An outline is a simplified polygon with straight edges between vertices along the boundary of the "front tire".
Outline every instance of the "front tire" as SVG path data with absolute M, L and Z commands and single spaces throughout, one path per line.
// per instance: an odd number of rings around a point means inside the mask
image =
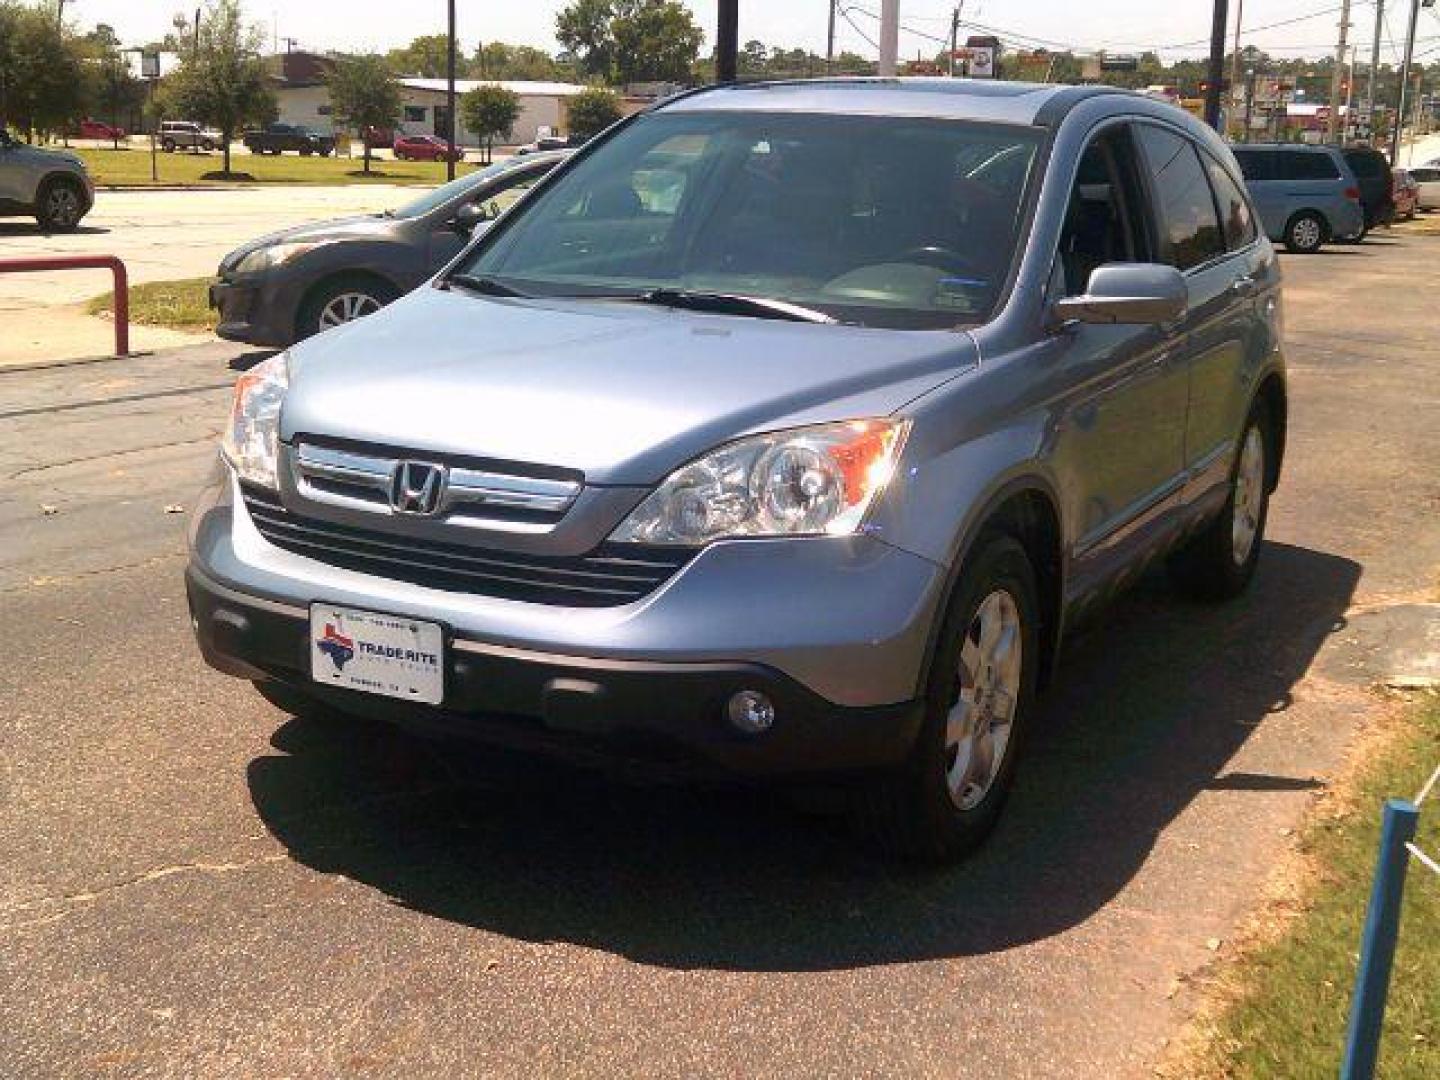
M 1039 607 L 1035 571 L 1023 547 L 1009 534 L 988 533 L 977 542 L 952 598 L 927 680 L 924 721 L 907 763 L 857 792 L 856 824 L 888 853 L 909 861 L 936 864 L 952 861 L 976 847 L 994 827 L 1008 795 L 1035 693 L 1039 655 Z
M 1247 420 L 1232 469 L 1229 494 L 1221 513 L 1190 541 L 1170 557 L 1168 567 L 1173 581 L 1181 591 L 1197 599 L 1217 601 L 1231 598 L 1244 591 L 1253 576 L 1263 541 L 1268 512 L 1274 440 L 1264 402 L 1256 402 Z
M 304 339 L 331 328 L 373 313 L 397 298 L 398 292 L 386 283 L 374 278 L 350 275 L 337 278 L 320 285 L 303 305 L 297 322 L 296 339 Z
M 46 232 L 70 232 L 76 228 L 85 212 L 85 205 L 83 192 L 78 182 L 65 178 L 57 178 L 46 182 L 39 193 L 35 215 L 40 228 Z
M 1294 215 L 1286 225 L 1283 238 L 1286 247 L 1290 252 L 1298 254 L 1311 254 L 1319 250 L 1325 242 L 1327 230 L 1326 223 L 1320 215 L 1312 211 L 1303 211 Z

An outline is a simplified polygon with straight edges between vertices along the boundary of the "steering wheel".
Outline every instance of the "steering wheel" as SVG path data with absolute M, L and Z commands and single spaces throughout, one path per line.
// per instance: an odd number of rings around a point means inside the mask
M 951 247 L 934 244 L 911 247 L 889 261 L 916 263 L 948 272 L 983 277 L 987 276 L 972 258 Z

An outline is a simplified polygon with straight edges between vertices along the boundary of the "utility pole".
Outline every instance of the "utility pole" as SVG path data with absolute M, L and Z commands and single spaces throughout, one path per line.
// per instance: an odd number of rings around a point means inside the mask
M 1407 36 L 1400 74 L 1400 81 L 1397 106 L 1392 127 L 1390 160 L 1392 166 L 1398 165 L 1402 129 L 1404 122 L 1407 100 L 1407 93 L 1414 48 L 1419 10 L 1421 6 L 1421 0 L 1412 0 Z
M 1232 102 L 1240 86 L 1240 42 L 1243 17 L 1243 0 L 1237 0 L 1237 6 L 1233 40 L 1229 79 L 1230 85 L 1230 94 Z M 1245 105 L 1246 109 L 1244 141 L 1248 141 L 1249 121 L 1249 113 L 1252 103 L 1247 97 Z
M 827 75 L 833 73 L 835 34 L 836 24 L 836 8 L 839 0 L 830 0 L 829 4 L 827 37 L 826 70 Z
M 955 56 L 958 46 L 958 32 L 960 16 L 963 4 L 958 4 L 953 10 L 951 28 L 948 59 L 948 74 L 952 79 L 955 75 Z
M 1345 93 L 1345 117 L 1343 130 L 1345 141 L 1350 141 L 1356 129 L 1354 122 L 1352 109 L 1355 77 L 1355 67 L 1357 48 L 1354 44 L 1350 48 L 1349 62 L 1344 85 Z
M 194 27 L 194 35 L 193 56 L 198 61 L 200 46 L 201 8 L 197 7 L 195 12 Z
M 1374 32 L 1372 39 L 1370 63 L 1368 75 L 1365 105 L 1370 142 L 1374 142 L 1375 98 L 1380 58 L 1380 42 L 1384 24 L 1385 0 L 1375 0 L 1376 15 Z
M 1338 37 L 1329 100 L 1330 106 L 1327 124 L 1327 143 L 1336 143 L 1340 141 L 1339 136 L 1340 130 L 1342 82 L 1348 47 L 1347 39 L 1349 24 L 1350 0 L 1342 0 Z
M 1225 36 L 1228 18 L 1228 0 L 1214 0 L 1210 49 L 1207 68 L 1207 87 L 1204 100 L 1204 119 L 1206 124 L 1217 131 L 1221 130 L 1221 100 L 1224 77 L 1224 56 Z
M 738 65 L 738 0 L 719 0 L 717 16 L 716 59 L 716 79 L 718 83 L 733 83 L 737 81 Z
M 879 39 L 879 55 L 878 74 L 883 77 L 894 77 L 897 73 L 899 0 L 882 0 Z
M 456 126 L 455 105 L 456 51 L 456 9 L 455 0 L 448 0 L 447 95 L 447 112 L 446 125 L 447 149 L 446 157 L 447 173 L 447 180 L 453 180 L 455 176 L 455 163 L 453 150 L 455 145 Z

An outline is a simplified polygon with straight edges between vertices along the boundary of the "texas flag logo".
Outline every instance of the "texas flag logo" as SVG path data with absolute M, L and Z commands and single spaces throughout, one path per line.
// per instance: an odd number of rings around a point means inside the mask
M 323 636 L 317 643 L 318 648 L 332 660 L 337 671 L 342 671 L 345 664 L 355 657 L 354 640 L 340 633 L 333 623 L 327 622 Z

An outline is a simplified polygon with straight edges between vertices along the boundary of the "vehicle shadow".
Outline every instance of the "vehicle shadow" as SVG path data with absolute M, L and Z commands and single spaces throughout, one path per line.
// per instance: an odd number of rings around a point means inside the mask
M 96 235 L 107 234 L 112 230 L 104 227 L 81 224 L 67 232 L 61 233 L 44 230 L 34 220 L 17 219 L 12 221 L 0 221 L 0 238 L 8 236 L 46 236 L 69 235 Z
M 1229 605 L 1207 607 L 1178 602 L 1160 579 L 1150 578 L 1069 648 L 1055 688 L 1043 702 L 1011 803 L 994 837 L 966 863 L 940 872 L 901 869 L 864 852 L 836 815 L 807 814 L 782 793 L 618 784 L 563 768 L 488 756 L 489 769 L 359 721 L 324 715 L 291 718 L 273 736 L 277 753 L 253 759 L 247 774 L 253 801 L 266 825 L 299 863 L 369 884 L 405 906 L 448 920 L 531 941 L 568 941 L 666 967 L 738 970 L 824 970 L 999 951 L 1065 931 L 1099 910 L 1133 877 L 1168 824 L 1203 790 L 1298 790 L 1314 785 L 1309 778 L 1223 772 L 1225 763 L 1267 717 L 1289 706 L 1290 692 L 1328 636 L 1341 626 L 1361 569 L 1350 560 L 1298 547 L 1268 544 L 1250 595 Z

